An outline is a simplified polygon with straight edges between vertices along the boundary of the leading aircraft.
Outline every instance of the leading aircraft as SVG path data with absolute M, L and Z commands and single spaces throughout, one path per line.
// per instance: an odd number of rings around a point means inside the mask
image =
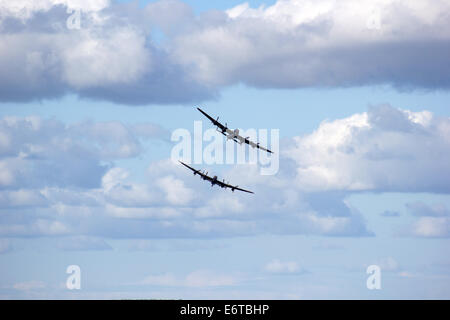
M 242 191 L 247 193 L 251 193 L 254 194 L 254 192 L 240 188 L 236 185 L 237 186 L 230 185 L 229 183 L 225 183 L 225 180 L 222 181 L 218 180 L 218 176 L 211 177 L 207 175 L 208 174 L 200 171 L 202 170 L 197 170 L 193 168 L 181 161 L 179 161 L 180 163 L 191 170 L 192 170 L 194 175 L 199 174 L 202 179 L 206 180 L 211 182 L 211 186 L 217 185 L 221 187 L 222 188 L 230 188 L 233 192 L 236 190 Z
M 225 125 L 224 125 L 218 121 L 219 117 L 216 119 L 213 118 L 201 109 L 197 107 L 197 109 L 213 123 L 213 125 L 217 127 L 217 130 L 229 139 L 231 139 L 240 144 L 244 143 L 249 145 L 253 148 L 257 148 L 265 151 L 269 153 L 273 153 L 272 151 L 263 147 L 258 143 L 253 142 L 249 140 L 249 137 L 245 137 L 245 138 L 239 135 L 239 129 L 232 130 L 228 128 L 226 122 Z

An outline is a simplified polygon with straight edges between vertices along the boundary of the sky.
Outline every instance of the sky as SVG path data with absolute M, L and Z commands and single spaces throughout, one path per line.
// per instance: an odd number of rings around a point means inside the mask
M 429 0 L 337 1 L 326 0 L 218 1 L 0 0 L 0 299 L 450 299 L 450 108 L 450 2 Z M 241 147 L 219 134 L 196 107 L 234 128 L 258 132 L 254 139 L 276 152 L 272 155 L 256 152 L 256 161 L 250 162 L 251 149 Z M 256 193 L 248 194 L 210 186 L 176 162 L 182 155 L 194 167 Z M 374 265 L 380 269 L 381 288 L 369 289 L 367 267 Z M 226 153 L 245 151 L 244 161 L 220 162 L 220 151 Z M 70 288 L 68 266 L 78 265 L 80 288 Z M 174 155 L 184 141 L 193 152 Z M 176 140 L 179 132 L 188 133 L 187 139 Z M 194 160 L 194 150 L 200 146 L 200 159 Z M 273 163 L 274 172 L 263 173 Z

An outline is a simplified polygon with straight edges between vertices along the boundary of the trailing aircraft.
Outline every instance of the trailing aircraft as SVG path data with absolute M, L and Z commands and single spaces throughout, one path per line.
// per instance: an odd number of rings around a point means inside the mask
M 242 191 L 247 193 L 251 193 L 253 194 L 254 192 L 240 188 L 236 185 L 237 186 L 230 185 L 229 183 L 225 183 L 225 180 L 221 181 L 219 180 L 217 176 L 210 177 L 206 171 L 206 173 L 199 170 L 193 168 L 181 161 L 179 161 L 180 163 L 191 170 L 192 170 L 194 175 L 198 174 L 201 178 L 202 179 L 210 182 L 212 186 L 217 185 L 224 189 L 230 188 L 233 193 L 236 190 Z

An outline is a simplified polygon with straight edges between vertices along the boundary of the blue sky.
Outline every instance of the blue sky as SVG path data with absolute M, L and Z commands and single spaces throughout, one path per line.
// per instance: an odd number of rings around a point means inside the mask
M 86 4 L 81 1 L 19 1 L 22 11 L 0 1 L 0 298 L 118 299 L 129 298 L 238 299 L 448 299 L 450 295 L 450 261 L 447 255 L 450 243 L 450 165 L 449 58 L 445 53 L 450 44 L 449 5 L 424 1 L 388 1 L 384 4 L 295 0 L 263 1 L 140 1 L 138 7 L 127 1 L 113 2 L 98 0 Z M 211 187 L 170 160 L 173 130 L 183 128 L 193 132 L 194 121 L 203 120 L 203 130 L 213 127 L 194 107 L 198 106 L 234 128 L 280 129 L 279 171 L 275 175 L 261 176 L 257 165 L 196 165 L 255 192 L 254 196 Z M 375 264 L 381 268 L 382 290 L 367 290 L 366 267 Z M 81 290 L 66 289 L 66 267 L 77 264 L 81 270 Z M 67 6 L 81 9 L 81 29 L 67 29 Z

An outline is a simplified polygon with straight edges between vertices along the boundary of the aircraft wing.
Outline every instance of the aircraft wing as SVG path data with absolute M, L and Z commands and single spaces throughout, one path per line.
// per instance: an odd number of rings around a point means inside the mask
M 213 179 L 204 173 L 199 170 L 197 170 L 191 167 L 183 162 L 179 160 L 180 163 L 194 172 L 194 176 L 195 174 L 199 174 L 203 179 L 210 181 L 214 180 Z
M 183 162 L 179 160 L 179 162 L 183 165 L 196 173 L 199 173 L 199 170 L 197 170 L 191 167 Z
M 243 137 L 239 135 L 235 137 L 239 142 L 240 144 L 245 143 L 249 145 L 254 148 L 256 147 L 257 148 L 265 151 L 269 153 L 273 153 L 272 151 L 263 147 L 258 144 L 260 143 L 255 143 L 251 141 L 247 138 L 245 138 Z
M 263 147 L 258 144 L 260 143 L 255 143 L 251 141 L 247 142 L 250 143 L 248 144 L 254 148 L 256 147 L 257 148 L 265 151 L 269 153 L 273 153 L 274 152 L 270 150 Z
M 220 186 L 224 188 L 230 188 L 233 190 L 231 191 L 237 190 L 245 192 L 254 194 L 254 192 L 237 187 L 239 186 L 234 186 L 219 180 L 216 183 Z
M 199 111 L 205 116 L 216 126 L 223 132 L 226 131 L 227 133 L 229 129 L 225 126 L 222 124 L 217 120 L 213 118 L 206 113 L 204 111 L 197 107 L 198 111 Z

